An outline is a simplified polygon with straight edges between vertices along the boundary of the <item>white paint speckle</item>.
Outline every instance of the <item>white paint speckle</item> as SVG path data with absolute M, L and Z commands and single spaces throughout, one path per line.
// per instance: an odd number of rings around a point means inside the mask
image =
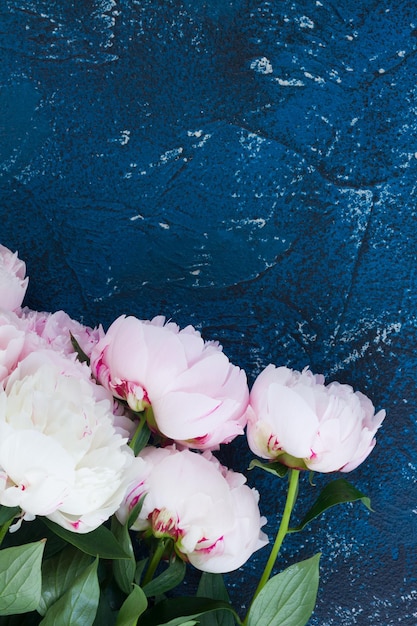
M 251 62 L 250 67 L 250 68 L 258 73 L 265 74 L 269 74 L 273 73 L 273 68 L 271 63 L 268 58 L 264 57 L 263 57 L 255 59 Z
M 107 140 L 111 143 L 118 143 L 121 145 L 125 145 L 129 142 L 130 138 L 131 131 L 129 130 L 122 130 L 119 137 Z
M 287 80 L 279 78 L 275 78 L 274 80 L 277 81 L 280 86 L 291 87 L 301 87 L 305 85 L 305 83 L 300 80 L 295 79 L 291 79 Z
M 252 219 L 248 218 L 245 221 L 244 219 L 244 223 L 249 224 L 253 224 L 259 227 L 259 228 L 263 228 L 266 224 L 266 220 L 263 218 L 256 218 Z
M 331 71 L 330 69 L 329 76 L 330 78 L 335 80 L 337 83 L 341 83 L 342 81 L 339 75 L 338 74 L 337 70 L 333 69 Z
M 121 131 L 121 137 L 120 141 L 121 145 L 125 145 L 129 142 L 130 138 L 131 131 L 129 130 L 125 130 Z
M 203 147 L 207 140 L 211 138 L 211 134 L 207 133 L 203 134 L 204 132 L 202 129 L 195 131 L 187 131 L 188 138 L 189 137 L 195 137 L 199 139 L 200 139 L 200 141 L 191 145 L 194 148 L 199 148 Z
M 306 28 L 313 29 L 314 27 L 314 22 L 308 17 L 304 15 L 300 17 L 299 22 L 301 28 Z
M 260 136 L 255 133 L 249 133 L 243 132 L 240 138 L 239 142 L 243 148 L 249 152 L 251 156 L 255 156 L 256 154 L 260 152 L 261 146 L 265 143 L 266 139 Z M 236 175 L 240 174 L 240 170 L 236 171 Z
M 160 162 L 165 163 L 174 159 L 181 155 L 183 151 L 183 147 L 178 147 L 180 148 L 176 148 L 169 150 L 168 150 L 160 156 Z
M 304 74 L 305 77 L 315 81 L 316 82 L 320 84 L 326 83 L 325 82 L 325 81 L 322 77 L 318 76 L 315 76 L 310 73 L 305 71 Z

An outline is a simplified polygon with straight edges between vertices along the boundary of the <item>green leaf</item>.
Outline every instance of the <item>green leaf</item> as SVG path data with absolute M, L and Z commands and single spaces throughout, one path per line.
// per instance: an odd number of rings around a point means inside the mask
M 87 554 L 105 559 L 127 559 L 131 556 L 125 552 L 109 529 L 104 526 L 100 526 L 94 531 L 87 533 L 78 533 L 67 530 L 45 518 L 42 518 L 44 524 L 58 536 Z
M 99 604 L 97 610 L 95 619 L 92 626 L 115 626 L 118 612 L 114 610 L 114 604 L 110 602 L 107 594 L 108 587 L 100 592 L 100 597 Z
M 127 597 L 119 611 L 118 617 L 116 622 L 116 626 L 136 626 L 138 619 L 146 609 L 148 604 L 147 599 L 142 589 L 138 586 L 134 585 L 132 590 L 128 597 Z
M 47 539 L 46 540 L 43 557 L 45 559 L 59 552 L 66 547 L 67 543 L 56 535 L 42 523 L 40 516 L 34 520 L 29 522 L 24 521 L 18 531 L 12 533 L 8 532 L 4 538 L 2 545 L 5 548 L 21 546 L 25 544 L 39 541 Z
M 204 572 L 203 571 L 197 591 L 197 597 L 205 597 L 223 601 L 229 603 L 229 597 L 224 582 L 222 574 L 216 574 Z M 202 615 L 199 621 L 200 626 L 234 626 L 235 622 L 232 614 L 228 611 L 216 611 Z
M 0 615 L 9 615 L 25 613 L 37 609 L 41 593 L 41 564 L 45 541 L 35 542 L 16 547 L 6 548 L 0 551 Z
M 75 337 L 73 336 L 71 332 L 70 333 L 70 338 L 72 346 L 77 355 L 78 360 L 83 363 L 84 362 L 85 362 L 89 365 L 90 364 L 90 360 L 88 356 L 83 351 Z
M 64 550 L 57 555 L 44 561 L 42 567 L 42 587 L 41 598 L 37 610 L 41 615 L 45 615 L 49 607 L 53 604 L 63 595 L 73 582 L 86 568 L 92 561 L 91 557 L 71 546 L 67 546 Z
M 184 622 L 191 621 L 208 612 L 225 609 L 232 612 L 235 616 L 237 623 L 241 623 L 236 613 L 230 604 L 208 598 L 202 598 L 185 596 L 183 597 L 170 599 L 161 601 L 155 606 L 146 612 L 139 620 L 138 626 L 182 626 Z
M 146 418 L 143 412 L 137 414 L 140 418 L 138 426 L 129 444 L 129 445 L 133 450 L 136 457 L 145 447 L 150 439 L 151 431 L 146 421 Z
M 8 507 L 1 505 L 0 508 L 0 526 L 8 522 L 20 513 L 20 507 Z
M 121 590 L 127 595 L 131 593 L 136 569 L 136 563 L 133 549 L 128 527 L 120 523 L 114 515 L 111 522 L 112 533 L 126 554 L 130 554 L 128 559 L 120 559 L 114 560 L 112 564 L 114 576 L 117 583 Z
M 40 626 L 52 626 L 73 625 L 92 626 L 97 610 L 99 602 L 100 592 L 97 574 L 98 558 L 96 558 L 94 562 L 86 568 L 83 573 L 78 576 L 73 583 L 59 599 L 53 604 L 49 608 L 45 616 L 40 623 Z
M 148 583 L 144 585 L 143 589 L 147 597 L 150 597 L 162 594 L 172 589 L 181 583 L 185 575 L 186 569 L 185 563 L 180 558 L 175 558 L 163 572 Z
M 148 558 L 144 558 L 137 562 L 135 573 L 134 580 L 136 584 L 140 585 L 141 578 L 146 566 L 147 566 L 149 560 Z
M 257 459 L 253 459 L 250 463 L 248 470 L 251 470 L 257 467 L 265 471 L 273 474 L 278 477 L 282 478 L 286 476 L 289 470 L 287 466 L 277 461 L 273 462 L 262 462 Z
M 319 563 L 320 553 L 309 559 L 293 565 L 270 579 L 259 593 L 252 605 L 248 615 L 247 626 L 305 626 L 314 610 L 319 582 Z
M 312 507 L 304 517 L 299 525 L 293 528 L 289 529 L 289 532 L 297 532 L 301 530 L 310 522 L 331 507 L 341 503 L 352 502 L 361 500 L 368 509 L 372 511 L 369 498 L 367 497 L 344 479 L 340 478 L 333 481 L 325 486 L 319 495 Z

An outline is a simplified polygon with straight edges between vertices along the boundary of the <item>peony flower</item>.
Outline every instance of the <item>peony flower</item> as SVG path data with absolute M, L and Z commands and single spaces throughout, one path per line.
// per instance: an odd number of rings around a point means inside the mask
M 186 449 L 179 452 L 173 445 L 165 448 L 146 447 L 139 456 L 145 462 L 138 472 L 117 515 L 123 524 L 132 509 L 141 497 L 146 494 L 142 508 L 132 528 L 158 538 L 169 537 L 173 540 L 177 554 L 202 571 L 221 573 L 231 571 L 243 565 L 254 552 L 268 543 L 266 535 L 261 531 L 261 526 L 267 522 L 259 513 L 257 491 L 248 487 L 244 475 L 225 469 L 208 451 L 203 455 Z
M 247 438 L 251 450 L 260 457 L 279 461 L 289 466 L 321 472 L 351 471 L 364 461 L 375 446 L 375 435 L 385 416 L 384 409 L 376 413 L 372 402 L 360 392 L 354 392 L 352 387 L 334 382 L 325 387 L 323 375 L 313 375 L 307 368 L 302 373 L 286 368 L 269 365 L 257 378 L 251 391 L 248 415 Z
M 45 343 L 49 347 L 64 354 L 69 354 L 74 353 L 74 349 L 71 339 L 71 335 L 75 338 L 81 349 L 88 358 L 94 346 L 104 334 L 104 332 L 101 326 L 93 329 L 83 325 L 77 321 L 72 319 L 68 314 L 61 310 L 54 313 L 33 311 L 25 307 L 22 311 L 21 316 L 27 323 L 27 331 L 32 332 L 39 336 Z
M 141 411 L 148 407 L 152 408 L 153 417 L 150 426 L 165 437 L 176 441 L 187 447 L 201 449 L 215 449 L 222 443 L 227 443 L 244 431 L 249 393 L 244 371 L 231 364 L 217 343 L 204 341 L 199 333 L 191 325 L 181 330 L 172 322 L 165 323 L 165 318 L 157 317 L 150 321 L 142 321 L 135 318 L 122 316 L 111 325 L 104 338 L 93 348 L 91 356 L 91 368 L 98 381 L 112 391 L 116 397 L 125 399 L 133 410 Z
M 0 308 L 5 310 L 12 311 L 17 310 L 22 304 L 26 291 L 28 283 L 28 278 L 25 278 L 26 267 L 25 263 L 18 258 L 17 252 L 13 253 L 3 245 L 0 245 Z
M 26 334 L 24 325 L 16 314 L 11 311 L 0 311 L 0 382 L 1 384 L 14 369 L 21 358 L 26 344 Z
M 116 431 L 113 423 L 112 404 L 99 387 L 91 381 L 88 367 L 51 350 L 32 352 L 19 363 L 8 379 L 4 389 L 0 389 L 0 504 L 10 507 L 19 506 L 25 519 L 33 519 L 38 515 L 45 516 L 67 529 L 82 533 L 88 532 L 98 527 L 117 510 L 124 496 L 127 483 L 132 480 L 131 472 L 136 461 L 126 442 Z

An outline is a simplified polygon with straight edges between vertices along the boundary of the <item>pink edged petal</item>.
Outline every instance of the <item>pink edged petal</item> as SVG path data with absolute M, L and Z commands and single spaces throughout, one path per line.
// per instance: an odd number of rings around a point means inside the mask
M 234 571 L 243 565 L 253 553 L 268 544 L 268 537 L 260 528 L 266 523 L 266 519 L 260 516 L 258 506 L 259 493 L 245 485 L 241 485 L 237 488 L 232 490 L 232 495 L 234 515 L 234 525 L 229 531 L 225 531 L 221 536 L 207 545 L 200 545 L 193 554 L 189 555 L 190 562 L 196 567 L 204 571 L 215 573 L 224 573 Z
M 153 409 L 156 422 L 161 433 L 170 438 L 175 439 L 185 439 L 197 437 L 207 434 L 208 428 L 207 417 L 215 413 L 216 409 L 221 405 L 221 400 L 213 399 L 200 393 L 190 393 L 179 391 L 166 394 L 161 398 L 153 402 Z
M 340 469 L 341 472 L 349 472 L 355 469 L 367 458 L 374 448 L 376 443 L 376 439 L 373 439 L 368 445 L 361 447 L 361 449 L 357 451 L 355 457 L 347 463 L 342 467 Z
M 167 394 L 153 403 L 154 416 L 160 432 L 166 436 L 177 441 L 186 441 L 209 436 L 210 441 L 219 440 L 215 443 L 221 443 L 226 438 L 231 438 L 243 433 L 243 428 L 241 424 L 242 412 L 239 403 L 227 398 L 223 401 L 218 398 L 212 398 L 200 393 L 188 393 L 179 391 Z
M 310 458 L 306 458 L 305 462 L 309 469 L 320 472 L 336 471 L 346 464 L 355 453 L 358 442 L 357 438 L 351 439 L 343 445 L 341 443 L 340 432 L 341 428 L 339 419 L 330 419 L 320 425 L 320 430 L 312 445 L 312 450 L 313 454 Z

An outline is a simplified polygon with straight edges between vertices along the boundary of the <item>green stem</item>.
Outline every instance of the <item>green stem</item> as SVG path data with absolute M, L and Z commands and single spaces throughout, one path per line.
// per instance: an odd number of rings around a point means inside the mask
M 139 423 L 133 436 L 130 442 L 129 443 L 129 447 L 133 450 L 135 449 L 135 445 L 142 431 L 143 427 L 147 420 L 141 417 Z
M 164 539 L 160 539 L 157 544 L 156 548 L 151 558 L 142 582 L 142 588 L 151 581 L 159 564 L 164 553 L 166 548 L 166 542 Z
M 289 483 L 286 501 L 283 514 L 273 547 L 251 602 L 250 608 L 254 601 L 266 583 L 268 581 L 278 556 L 284 539 L 288 531 L 291 514 L 294 507 L 297 495 L 300 470 L 294 469 L 290 469 L 289 476 Z M 246 626 L 249 614 L 249 610 L 242 625 Z

